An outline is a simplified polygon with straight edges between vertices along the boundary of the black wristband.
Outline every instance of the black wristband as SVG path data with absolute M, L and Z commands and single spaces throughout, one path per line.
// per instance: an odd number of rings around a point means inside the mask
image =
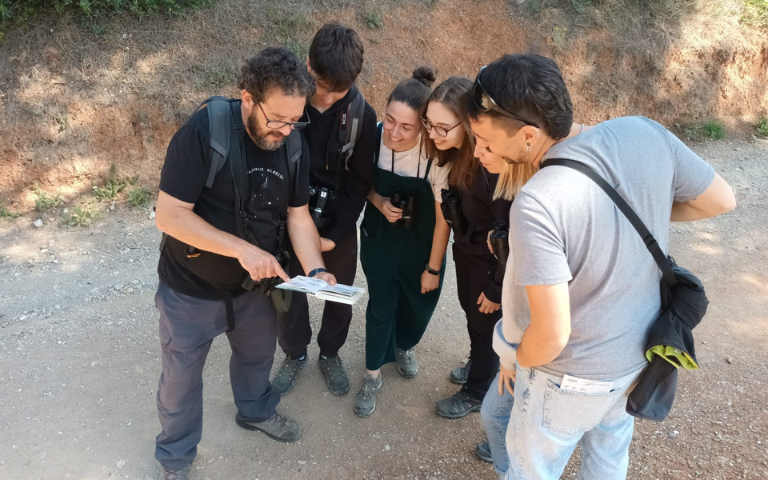
M 319 273 L 326 272 L 328 271 L 324 268 L 320 267 L 321 268 L 317 268 L 309 272 L 308 277 L 313 277 Z
M 439 270 L 435 270 L 430 267 L 428 263 L 425 267 L 425 269 L 429 274 L 436 275 L 436 276 L 440 274 L 440 272 Z

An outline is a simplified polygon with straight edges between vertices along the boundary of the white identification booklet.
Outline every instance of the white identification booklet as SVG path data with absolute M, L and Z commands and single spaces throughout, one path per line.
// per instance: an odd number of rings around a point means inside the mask
M 364 293 L 363 289 L 359 287 L 337 284 L 333 286 L 322 280 L 317 278 L 311 278 L 303 276 L 296 276 L 288 282 L 282 283 L 276 286 L 276 288 L 301 292 L 314 296 L 319 299 L 353 305 L 361 298 Z

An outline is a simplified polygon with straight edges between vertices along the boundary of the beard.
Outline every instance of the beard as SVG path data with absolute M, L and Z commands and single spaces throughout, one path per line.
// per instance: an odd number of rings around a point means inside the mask
M 262 129 L 255 112 L 248 119 L 247 124 L 247 128 L 249 136 L 256 145 L 263 150 L 272 151 L 279 149 L 283 144 L 285 140 L 285 135 L 277 131 L 265 128 Z

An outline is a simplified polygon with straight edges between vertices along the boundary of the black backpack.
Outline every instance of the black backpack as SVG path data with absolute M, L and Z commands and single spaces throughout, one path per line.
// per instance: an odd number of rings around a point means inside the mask
M 231 99 L 221 96 L 212 96 L 204 101 L 194 112 L 206 108 L 208 115 L 210 139 L 209 145 L 210 167 L 205 186 L 207 188 L 212 188 L 215 178 L 229 158 L 233 181 L 236 189 L 235 200 L 235 216 L 237 220 L 238 229 L 241 237 L 247 240 L 240 211 L 243 202 L 241 197 L 245 194 L 245 189 L 242 183 L 245 177 L 244 148 L 242 141 L 242 135 L 245 129 L 240 112 L 241 99 Z M 298 172 L 303 150 L 303 142 L 300 132 L 292 130 L 285 143 L 290 182 L 290 186 L 286 200 L 283 216 L 287 216 L 287 200 L 297 186 Z M 163 233 L 160 248 L 162 253 L 167 241 L 167 234 Z
M 341 116 L 339 132 L 340 148 L 339 152 L 340 156 L 340 160 L 344 160 L 344 169 L 348 171 L 348 162 L 353 153 L 356 142 L 360 135 L 363 123 L 365 106 L 365 100 L 362 94 L 358 91 L 356 96 L 348 106 L 346 112 L 342 112 Z

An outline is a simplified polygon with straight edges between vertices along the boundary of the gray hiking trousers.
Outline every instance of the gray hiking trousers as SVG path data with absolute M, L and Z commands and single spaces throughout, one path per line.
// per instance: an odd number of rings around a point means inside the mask
M 173 290 L 161 281 L 155 297 L 156 306 L 160 312 L 159 333 L 162 350 L 162 373 L 160 377 L 157 396 L 157 405 L 162 431 L 156 438 L 156 459 L 170 469 L 178 469 L 192 462 L 197 452 L 197 446 L 202 436 L 203 398 L 202 371 L 213 339 L 227 330 L 225 301 L 200 299 L 181 294 Z M 260 292 L 247 292 L 233 299 L 235 329 L 227 334 L 232 352 L 230 363 L 230 378 L 235 404 L 240 415 L 256 421 L 265 420 L 274 414 L 281 396 L 272 389 L 269 377 L 275 354 L 277 332 L 276 313 L 269 298 Z

